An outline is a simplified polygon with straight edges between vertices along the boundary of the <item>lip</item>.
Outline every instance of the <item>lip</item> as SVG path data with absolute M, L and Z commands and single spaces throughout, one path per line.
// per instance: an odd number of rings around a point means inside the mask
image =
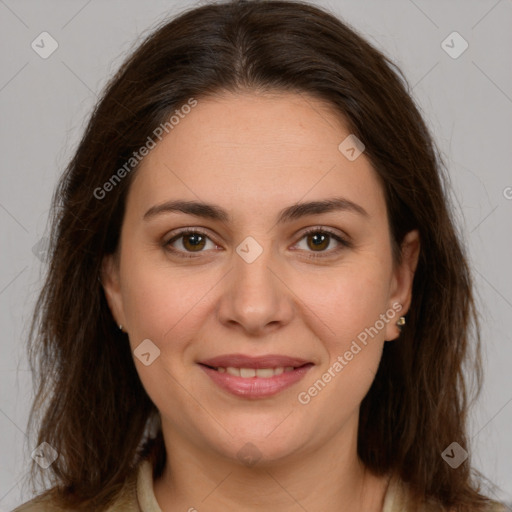
M 256 357 L 239 354 L 229 354 L 201 361 L 197 365 L 209 376 L 216 385 L 233 395 L 247 399 L 260 399 L 273 396 L 299 382 L 314 364 L 303 359 L 278 355 L 268 355 Z M 218 372 L 214 367 L 221 367 L 250 368 L 254 369 L 284 367 L 294 367 L 294 369 L 268 378 L 254 377 L 246 378 Z
M 295 367 L 299 367 L 311 362 L 306 360 L 298 358 L 271 354 L 257 357 L 240 354 L 226 354 L 198 362 L 206 366 L 219 367 L 252 368 L 254 369 L 282 367 L 292 366 Z

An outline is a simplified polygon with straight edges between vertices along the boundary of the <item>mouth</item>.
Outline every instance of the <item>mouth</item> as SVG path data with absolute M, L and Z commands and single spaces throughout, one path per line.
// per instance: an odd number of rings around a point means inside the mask
M 247 368 L 225 367 L 208 367 L 221 373 L 227 373 L 234 376 L 245 378 L 251 378 L 255 377 L 262 378 L 270 378 L 283 373 L 292 371 L 297 368 L 290 366 L 288 367 L 264 368 L 253 369 L 255 368 Z
M 233 395 L 249 399 L 259 399 L 273 396 L 286 389 L 301 380 L 314 364 L 305 360 L 284 356 L 272 355 L 260 357 L 254 357 L 235 354 L 218 357 L 199 362 L 199 366 L 211 379 L 217 386 Z

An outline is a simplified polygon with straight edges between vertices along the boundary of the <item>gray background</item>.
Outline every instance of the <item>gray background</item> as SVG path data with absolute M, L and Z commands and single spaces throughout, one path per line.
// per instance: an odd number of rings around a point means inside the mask
M 471 415 L 472 456 L 476 467 L 499 487 L 495 495 L 512 503 L 512 375 L 512 274 L 509 269 L 512 252 L 511 231 L 512 197 L 512 69 L 510 56 L 512 48 L 512 0 L 445 1 L 439 0 L 351 1 L 335 0 L 314 2 L 336 13 L 389 55 L 402 68 L 414 90 L 414 95 L 435 135 L 450 172 L 459 222 L 468 246 L 483 318 L 486 378 L 482 394 Z M 162 18 L 199 3 L 187 1 L 44 1 L 0 0 L 0 94 L 1 116 L 0 228 L 1 234 L 0 299 L 1 354 L 0 363 L 0 512 L 8 511 L 31 496 L 23 484 L 34 446 L 24 433 L 33 390 L 24 352 L 27 328 L 34 300 L 40 287 L 44 265 L 32 250 L 46 233 L 47 215 L 55 183 L 75 148 L 99 92 L 130 50 Z M 44 60 L 30 46 L 43 30 L 49 32 L 60 46 L 51 56 Z M 455 30 L 470 44 L 467 50 L 455 60 L 446 53 L 440 44 Z M 453 43 L 455 50 L 461 48 L 458 42 Z

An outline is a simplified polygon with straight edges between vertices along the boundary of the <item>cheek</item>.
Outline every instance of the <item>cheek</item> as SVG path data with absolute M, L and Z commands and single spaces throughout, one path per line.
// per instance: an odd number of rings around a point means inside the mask
M 142 341 L 148 339 L 157 346 L 160 352 L 157 358 L 148 366 L 143 365 L 134 357 L 138 373 L 144 387 L 155 404 L 161 410 L 169 410 L 196 407 L 186 403 L 187 395 L 183 396 L 179 382 L 185 378 L 188 367 L 183 362 L 190 360 L 189 351 L 192 347 L 191 340 L 197 339 L 197 334 L 204 322 L 199 317 L 205 313 L 201 300 L 214 283 L 207 276 L 193 275 L 189 272 L 181 274 L 175 268 L 171 274 L 169 267 L 165 268 L 160 265 L 141 264 L 141 260 L 126 258 L 126 274 L 121 276 L 123 284 L 123 303 L 126 316 L 128 320 L 129 338 L 132 351 L 136 349 Z
M 386 321 L 382 320 L 382 314 L 389 322 L 393 320 L 386 317 L 388 306 L 388 283 L 383 277 L 384 268 L 376 264 L 363 271 L 362 267 L 355 273 L 341 272 L 339 278 L 326 289 L 328 290 L 314 307 L 318 317 L 316 334 L 323 344 L 328 356 L 317 373 L 302 388 L 301 403 L 310 402 L 312 417 L 328 414 L 329 418 L 326 422 L 326 428 L 334 428 L 345 421 L 351 414 L 355 412 L 372 384 L 379 366 L 386 334 Z M 310 304 L 315 304 L 314 293 L 307 298 Z
M 200 337 L 200 331 L 205 322 L 205 317 L 211 314 L 210 291 L 215 293 L 215 285 L 223 275 L 213 271 L 201 271 L 197 266 L 195 270 L 174 266 L 158 258 L 133 253 L 127 255 L 121 267 L 121 275 L 124 311 L 126 316 L 132 350 L 144 339 L 150 339 L 160 350 L 162 359 L 176 370 L 184 359 L 189 356 L 188 350 L 192 350 L 192 342 Z
M 137 247 L 136 243 L 133 248 L 125 246 L 121 265 L 122 300 L 131 338 L 138 339 L 148 338 L 158 344 L 166 333 L 179 318 L 180 310 L 185 301 L 180 300 L 184 292 L 188 294 L 188 289 L 183 290 L 179 285 L 179 280 L 175 283 L 169 273 L 169 269 L 164 267 L 161 262 L 157 263 L 153 251 L 146 253 Z
M 340 350 L 349 342 L 377 322 L 382 314 L 389 308 L 389 280 L 386 265 L 374 260 L 363 266 L 356 268 L 343 268 L 315 279 L 314 286 L 304 286 L 301 297 L 322 321 L 325 327 L 322 331 L 327 333 L 334 347 Z M 384 331 L 379 323 L 380 330 Z

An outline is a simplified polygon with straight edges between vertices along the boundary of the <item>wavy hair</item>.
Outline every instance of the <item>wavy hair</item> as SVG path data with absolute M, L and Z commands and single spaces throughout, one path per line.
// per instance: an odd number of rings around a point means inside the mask
M 407 231 L 419 229 L 421 245 L 407 325 L 397 342 L 386 343 L 377 375 L 360 408 L 358 455 L 367 468 L 380 476 L 391 471 L 408 483 L 418 503 L 431 502 L 444 509 L 468 512 L 483 511 L 488 500 L 482 494 L 469 459 L 454 471 L 440 455 L 454 440 L 469 450 L 466 423 L 470 398 L 468 376 L 475 376 L 475 398 L 481 385 L 480 336 L 470 274 L 463 245 L 454 223 L 443 162 L 401 72 L 389 59 L 346 24 L 324 10 L 302 1 L 229 1 L 199 6 L 161 24 L 134 50 L 107 85 L 92 114 L 82 138 L 56 189 L 53 201 L 50 258 L 46 279 L 37 303 L 29 339 L 29 354 L 36 390 L 28 425 L 37 432 L 38 444 L 46 440 L 60 455 L 44 473 L 51 477 L 49 492 L 61 506 L 101 511 L 110 504 L 141 457 L 152 455 L 158 477 L 167 459 L 161 430 L 150 436 L 148 426 L 158 412 L 139 381 L 127 338 L 114 323 L 99 279 L 103 257 L 116 252 L 127 194 L 137 166 L 105 193 L 97 193 L 163 123 L 192 98 L 200 99 L 227 91 L 282 91 L 308 95 L 326 101 L 365 145 L 365 153 L 381 181 L 385 194 L 395 261 L 400 258 L 400 245 Z M 33 463 L 33 482 L 41 468 Z

